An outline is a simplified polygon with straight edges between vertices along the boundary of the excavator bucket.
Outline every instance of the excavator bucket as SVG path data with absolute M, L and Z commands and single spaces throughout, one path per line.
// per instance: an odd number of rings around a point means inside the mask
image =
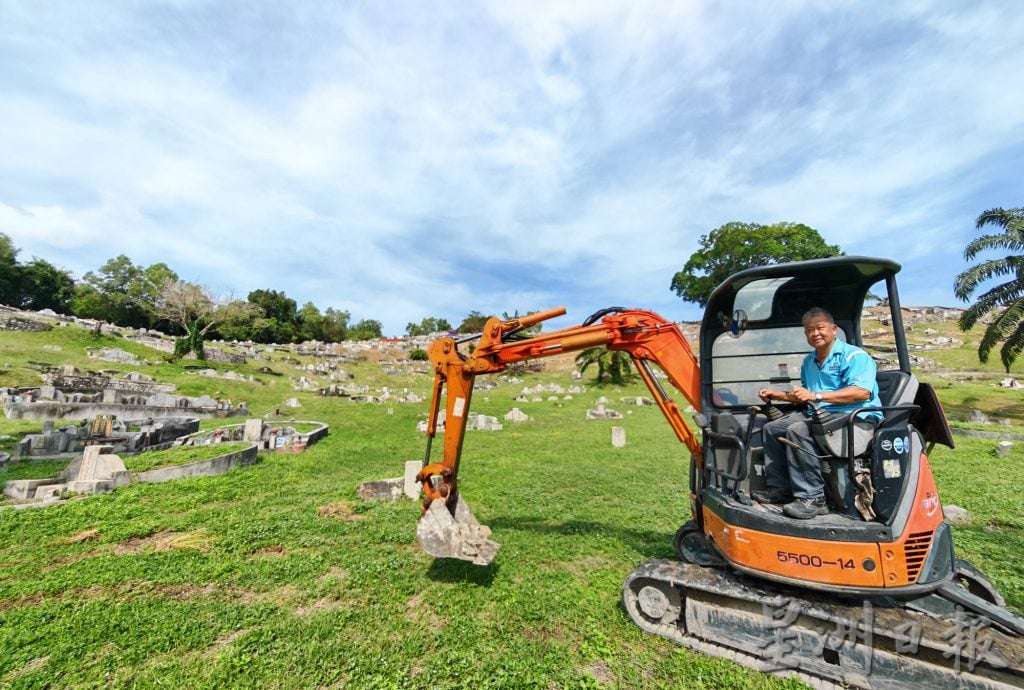
M 501 545 L 488 539 L 491 534 L 491 530 L 477 521 L 460 495 L 457 499 L 454 516 L 449 510 L 444 499 L 435 499 L 423 514 L 417 526 L 417 539 L 422 548 L 430 555 L 439 558 L 452 558 L 469 561 L 478 565 L 488 565 Z

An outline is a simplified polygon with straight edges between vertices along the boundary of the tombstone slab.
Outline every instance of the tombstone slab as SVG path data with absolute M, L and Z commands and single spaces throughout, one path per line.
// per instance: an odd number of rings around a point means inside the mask
M 624 427 L 613 426 L 611 429 L 611 442 L 613 447 L 618 448 L 622 448 L 626 446 L 626 433 Z
M 416 476 L 423 465 L 422 461 L 416 460 L 405 462 L 405 468 L 403 489 L 405 496 L 415 500 L 419 498 L 422 488 L 419 482 L 416 481 Z
M 259 418 L 246 420 L 243 435 L 243 441 L 258 442 L 261 440 L 263 432 L 263 420 Z

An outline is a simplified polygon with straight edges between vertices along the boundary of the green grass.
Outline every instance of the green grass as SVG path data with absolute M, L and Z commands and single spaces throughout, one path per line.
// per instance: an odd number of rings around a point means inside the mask
M 145 452 L 133 455 L 125 455 L 121 456 L 126 468 L 132 472 L 141 472 L 205 460 L 236 451 L 249 447 L 251 443 L 235 442 L 206 445 L 188 446 L 177 447 L 165 450 Z
M 463 495 L 503 548 L 489 567 L 431 559 L 416 546 L 417 504 L 362 502 L 354 492 L 359 482 L 402 475 L 404 461 L 423 457 L 424 438 L 414 430 L 427 405 L 364 405 L 292 390 L 285 377 L 300 375 L 295 366 L 276 361 L 270 365 L 286 375 L 266 387 L 191 376 L 179 365 L 135 367 L 192 395 L 217 389 L 261 415 L 293 396 L 303 405 L 287 414 L 331 424 L 331 434 L 303 454 L 265 454 L 260 463 L 220 476 L 122 488 L 111 494 L 32 511 L 0 511 L 0 687 L 477 688 L 793 688 L 801 685 L 759 674 L 641 633 L 619 606 L 621 583 L 642 560 L 672 556 L 671 537 L 688 515 L 687 456 L 656 408 L 628 408 L 614 401 L 641 388 L 593 388 L 567 402 L 514 403 L 522 386 L 551 381 L 572 385 L 567 373 L 541 374 L 474 395 L 473 411 L 501 417 L 515 404 L 532 418 L 496 433 L 467 432 L 460 476 Z M 1016 568 L 1024 541 L 1019 488 L 1024 482 L 1024 464 L 1019 456 L 996 460 L 989 452 L 994 442 L 964 440 L 956 452 L 936 451 L 933 462 L 943 499 L 974 512 L 972 523 L 954 530 L 958 552 L 989 573 L 1015 610 L 1024 611 L 1024 579 Z M 53 364 L 80 360 L 83 368 L 116 368 L 83 358 L 92 338 L 67 328 L 58 334 L 0 334 L 0 362 L 9 361 L 1 386 L 33 372 L 24 360 L 55 354 Z M 429 391 L 428 376 L 385 376 L 372 361 L 345 366 L 361 384 Z M 610 447 L 610 421 L 584 421 L 584 412 L 603 393 L 626 415 L 627 448 Z M 248 375 L 265 361 L 219 367 Z M 24 429 L 24 423 L 0 420 L 0 434 Z M 63 353 L 40 351 L 42 342 L 60 342 Z M 113 345 L 131 351 L 131 345 L 112 337 Z M 29 464 L 15 463 L 8 478 Z

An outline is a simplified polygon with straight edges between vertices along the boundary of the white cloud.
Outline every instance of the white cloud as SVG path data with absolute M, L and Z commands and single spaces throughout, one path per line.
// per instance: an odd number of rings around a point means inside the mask
M 992 203 L 978 195 L 1024 146 L 1024 98 L 1014 80 L 1024 69 L 1024 19 L 1011 9 L 924 3 L 886 8 L 792 2 L 736 9 L 714 3 L 649 2 L 433 4 L 331 8 L 253 3 L 108 4 L 101 13 L 77 3 L 7 3 L 0 38 L 0 90 L 0 226 L 23 250 L 84 273 L 122 251 L 143 265 L 159 261 L 222 292 L 267 288 L 383 321 L 389 333 L 430 314 L 457 320 L 470 311 L 538 308 L 564 302 L 591 308 L 596 300 L 683 310 L 667 286 L 703 234 L 729 220 L 806 222 L 848 250 L 900 255 L 911 285 L 952 281 L 956 266 L 935 277 L 935 258 L 956 256 L 972 231 L 972 217 Z

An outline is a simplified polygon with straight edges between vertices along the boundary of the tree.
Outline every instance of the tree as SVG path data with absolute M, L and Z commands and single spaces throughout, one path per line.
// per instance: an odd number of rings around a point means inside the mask
M 363 319 L 352 326 L 348 333 L 348 340 L 368 340 L 382 337 L 382 325 L 378 320 Z
M 838 246 L 827 244 L 818 231 L 806 225 L 782 222 L 767 226 L 754 223 L 730 222 L 701 237 L 699 250 L 691 256 L 681 271 L 674 274 L 670 288 L 684 300 L 705 306 L 712 292 L 722 281 L 742 269 L 785 262 L 838 256 L 842 253 Z
M 592 347 L 581 351 L 575 358 L 575 362 L 581 374 L 585 372 L 587 368 L 594 364 L 598 367 L 597 381 L 601 382 L 607 376 L 613 384 L 621 385 L 625 383 L 626 377 L 630 375 L 632 362 L 630 355 L 625 352 L 617 350 L 613 351 L 603 347 Z
M 248 301 L 260 307 L 265 317 L 284 323 L 294 324 L 297 319 L 297 305 L 295 300 L 288 298 L 285 293 L 274 290 L 267 290 L 259 289 L 248 293 Z
M 458 332 L 463 334 L 470 333 L 477 333 L 482 331 L 488 319 L 488 317 L 477 311 L 471 311 L 458 327 Z
M 176 361 L 192 351 L 200 361 L 205 359 L 203 345 L 206 334 L 219 323 L 228 319 L 251 318 L 257 316 L 256 307 L 240 300 L 218 300 L 205 288 L 196 284 L 178 280 L 167 280 L 160 289 L 155 301 L 150 308 L 156 321 L 166 321 L 181 330 L 184 335 L 177 339 L 171 361 Z
M 303 341 L 315 340 L 320 341 L 325 341 L 324 332 L 324 319 L 319 310 L 312 302 L 306 302 L 298 312 L 298 340 Z
M 157 263 L 145 268 L 135 265 L 130 258 L 123 254 L 107 261 L 97 273 L 87 272 L 83 277 L 83 282 L 78 285 L 71 303 L 73 313 L 77 316 L 102 320 L 128 327 L 147 327 L 152 325 L 152 308 L 160 294 L 161 287 L 165 282 L 178 280 L 178 275 L 164 263 Z
M 20 308 L 36 310 L 51 309 L 60 313 L 68 313 L 75 288 L 75 283 L 70 273 L 56 267 L 43 259 L 35 258 L 32 261 L 19 267 L 19 295 L 16 303 Z
M 17 263 L 17 255 L 20 250 L 14 247 L 13 243 L 6 234 L 0 233 L 0 304 L 16 306 L 19 292 L 19 267 Z
M 338 310 L 328 307 L 325 311 L 323 317 L 323 338 L 325 342 L 340 342 L 347 339 L 348 331 L 348 322 L 350 318 L 349 312 L 344 310 Z
M 1001 229 L 1000 233 L 981 235 L 968 244 L 964 253 L 965 260 L 972 261 L 983 252 L 994 249 L 1000 251 L 1001 257 L 983 261 L 960 273 L 955 280 L 954 289 L 956 297 L 968 302 L 981 284 L 993 278 L 1009 276 L 1007 280 L 982 293 L 960 318 L 959 325 L 962 331 L 968 331 L 983 317 L 991 312 L 997 313 L 987 327 L 978 348 L 980 362 L 987 362 L 991 350 L 1001 341 L 1000 359 L 1007 372 L 1024 348 L 1024 255 L 1019 254 L 1024 250 L 1024 208 L 994 208 L 985 211 L 977 217 L 976 226 L 978 230 L 991 225 Z
M 409 322 L 406 327 L 406 334 L 411 337 L 415 336 L 428 335 L 432 333 L 452 331 L 452 326 L 446 319 L 433 317 L 424 317 L 419 324 Z
M 298 315 L 296 302 L 286 296 L 284 292 L 260 289 L 248 293 L 248 302 L 259 307 L 264 317 L 253 324 L 252 341 L 263 343 L 288 343 L 296 340 Z

